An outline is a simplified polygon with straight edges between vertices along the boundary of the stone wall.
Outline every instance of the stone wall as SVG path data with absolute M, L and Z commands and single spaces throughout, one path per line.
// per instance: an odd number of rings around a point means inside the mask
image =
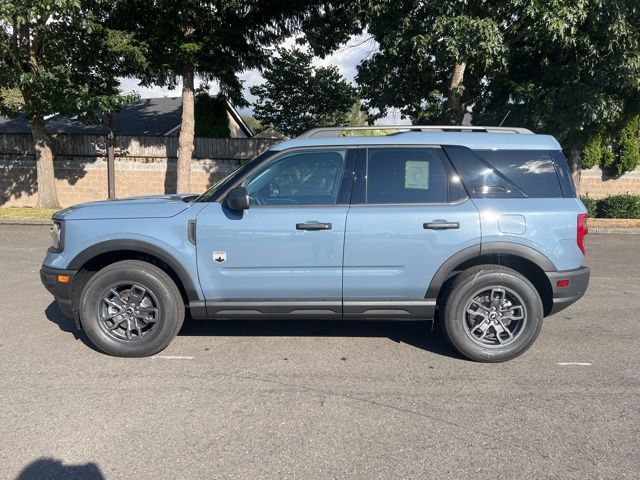
M 161 136 L 118 136 L 116 140 L 115 177 L 116 197 L 121 198 L 132 196 L 175 193 L 175 165 L 177 153 L 177 138 Z M 53 138 L 56 155 L 54 165 L 59 202 L 63 207 L 79 203 L 107 199 L 107 165 L 104 135 L 58 135 Z M 193 193 L 200 193 L 238 167 L 241 163 L 254 157 L 277 142 L 271 139 L 213 138 L 196 138 L 191 181 Z M 26 207 L 35 205 L 37 200 L 36 169 L 35 153 L 31 136 L 24 134 L 0 134 L 0 206 Z
M 597 199 L 613 195 L 628 193 L 633 194 L 640 195 L 640 168 L 639 168 L 620 177 L 616 177 L 609 175 L 597 167 L 587 170 L 583 170 L 581 180 L 581 195 L 587 195 L 592 198 Z
M 55 162 L 56 185 L 60 202 L 63 207 L 83 202 L 107 199 L 107 163 L 104 157 L 57 157 Z M 115 181 L 117 198 L 123 198 L 131 196 L 175 193 L 175 159 L 157 158 L 134 158 L 116 159 Z M 30 207 L 36 205 L 36 159 L 4 155 L 0 155 L 0 206 Z M 243 160 L 219 159 L 194 159 L 192 163 L 192 176 L 191 181 L 193 193 L 200 193 L 238 167 Z

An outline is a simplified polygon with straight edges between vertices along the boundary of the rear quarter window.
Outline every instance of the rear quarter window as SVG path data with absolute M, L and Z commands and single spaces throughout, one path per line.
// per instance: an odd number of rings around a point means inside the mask
M 558 197 L 564 196 L 561 188 L 555 163 L 547 151 L 529 150 L 499 150 L 495 151 L 477 150 L 475 152 L 501 173 L 521 191 L 527 197 L 541 198 Z

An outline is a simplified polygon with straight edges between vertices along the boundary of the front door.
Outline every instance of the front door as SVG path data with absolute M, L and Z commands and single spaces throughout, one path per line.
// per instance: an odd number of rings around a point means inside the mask
M 476 206 L 467 197 L 439 148 L 415 147 L 381 147 L 365 149 L 359 157 L 358 183 L 354 192 L 354 203 L 348 212 L 344 256 L 344 316 L 416 317 L 427 318 L 434 313 L 435 302 L 426 295 L 430 282 L 443 262 L 456 253 L 469 247 L 479 247 L 480 241 L 479 215 Z
M 285 152 L 273 158 L 253 172 L 242 182 L 250 195 L 251 208 L 242 212 L 232 211 L 219 203 L 211 203 L 197 216 L 197 260 L 199 277 L 207 303 L 207 311 L 210 316 L 224 317 L 243 316 L 277 316 L 290 313 L 313 316 L 340 316 L 342 312 L 342 264 L 348 193 L 344 191 L 351 188 L 347 165 L 356 152 L 343 149 L 310 149 Z

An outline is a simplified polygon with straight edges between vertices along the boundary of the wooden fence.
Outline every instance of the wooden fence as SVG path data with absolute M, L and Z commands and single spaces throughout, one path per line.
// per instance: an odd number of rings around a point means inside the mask
M 193 159 L 235 159 L 242 160 L 252 158 L 278 142 L 278 140 L 258 138 L 196 138 Z M 115 156 L 121 157 L 177 158 L 178 136 L 127 136 L 116 136 Z M 76 134 L 59 134 L 52 137 L 55 155 L 69 157 L 99 157 L 106 156 L 106 137 L 102 135 Z M 10 134 L 0 133 L 0 155 L 35 155 L 34 144 L 30 134 Z

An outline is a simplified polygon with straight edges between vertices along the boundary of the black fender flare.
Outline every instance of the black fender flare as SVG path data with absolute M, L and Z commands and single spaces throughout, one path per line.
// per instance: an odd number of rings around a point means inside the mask
M 462 250 L 447 259 L 439 268 L 434 275 L 428 288 L 425 298 L 429 300 L 436 300 L 443 285 L 458 265 L 484 255 L 498 254 L 515 256 L 531 262 L 535 264 L 545 272 L 554 272 L 558 270 L 548 257 L 531 247 L 519 243 L 511 242 L 500 242 L 496 241 L 475 245 Z
M 182 265 L 172 254 L 157 246 L 141 240 L 129 239 L 117 239 L 113 240 L 109 240 L 94 244 L 79 253 L 72 259 L 67 268 L 71 270 L 79 270 L 89 261 L 98 256 L 106 253 L 120 251 L 131 251 L 149 255 L 157 258 L 163 262 L 175 272 L 183 286 L 189 302 L 194 302 L 201 301 L 201 297 L 196 287 L 197 283 L 191 277 Z

